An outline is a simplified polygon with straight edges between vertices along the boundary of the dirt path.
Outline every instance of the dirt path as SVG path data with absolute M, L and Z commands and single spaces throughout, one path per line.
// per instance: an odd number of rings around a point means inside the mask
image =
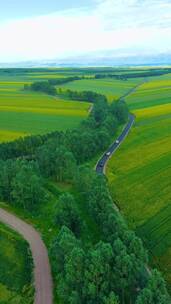
M 34 273 L 35 291 L 35 295 L 34 304 L 53 304 L 53 288 L 51 272 L 48 255 L 47 250 L 43 242 L 39 233 L 30 225 L 8 212 L 0 208 L 0 221 L 9 226 L 23 236 L 25 240 L 29 243 L 31 249 L 32 255 L 34 262 Z
M 124 100 L 126 97 L 132 94 L 137 91 L 137 89 L 143 85 L 144 83 L 148 82 L 148 78 L 144 78 L 141 82 L 134 87 L 132 88 L 119 98 L 120 101 Z

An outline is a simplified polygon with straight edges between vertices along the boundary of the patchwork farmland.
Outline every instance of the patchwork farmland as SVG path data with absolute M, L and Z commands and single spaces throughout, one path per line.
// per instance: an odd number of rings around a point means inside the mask
M 53 97 L 43 94 L 32 92 L 27 92 L 23 90 L 24 84 L 28 84 L 36 78 L 36 81 L 55 76 L 41 73 L 34 75 L 31 74 L 21 75 L 0 76 L 0 142 L 12 140 L 21 136 L 33 134 L 42 134 L 57 130 L 64 130 L 74 128 L 88 115 L 90 104 L 85 102 L 80 103 L 55 97 Z
M 116 72 L 113 68 L 106 77 L 103 73 L 105 69 L 59 69 L 14 70 L 0 71 L 0 142 L 11 141 L 18 137 L 31 136 L 23 140 L 10 142 L 1 145 L 0 206 L 34 226 L 41 235 L 48 252 L 46 265 L 50 263 L 52 269 L 54 293 L 54 303 L 68 303 L 68 299 L 73 291 L 73 283 L 76 277 L 79 283 L 74 285 L 81 303 L 87 303 L 90 295 L 86 288 L 90 283 L 95 291 L 97 277 L 112 290 L 110 297 L 92 293 L 92 302 L 105 303 L 137 303 L 138 298 L 153 280 L 162 280 L 161 291 L 164 295 L 166 304 L 169 299 L 162 276 L 166 279 L 169 290 L 171 283 L 171 239 L 170 235 L 171 227 L 170 189 L 171 171 L 171 74 L 166 70 L 164 76 L 142 76 L 146 73 L 154 73 L 151 69 L 143 68 L 139 70 L 134 69 L 117 71 L 118 77 L 112 75 Z M 33 284 L 31 276 L 22 277 L 32 265 L 29 257 L 27 245 L 19 236 L 1 224 L 0 229 L 0 255 L 4 264 L 2 278 L 0 274 L 0 294 L 2 291 L 4 303 L 33 303 Z M 110 159 L 107 168 L 107 179 L 95 173 L 94 166 L 99 157 L 105 152 L 105 156 L 111 157 L 107 152 L 112 142 L 121 146 Z M 122 144 L 115 141 L 129 118 L 127 104 L 136 117 L 135 124 Z M 114 209 L 110 193 L 117 204 L 123 217 Z M 147 266 L 161 270 L 162 275 L 152 270 L 149 276 Z M 33 134 L 46 134 L 41 140 Z M 13 269 L 16 273 L 16 282 L 12 281 Z M 66 82 L 64 85 L 62 78 L 74 77 Z M 41 289 L 39 285 L 35 285 L 35 294 Z M 108 267 L 110 275 L 106 277 L 106 267 Z M 149 262 L 144 247 L 149 251 Z M 59 90 L 47 92 L 47 88 Z M 83 280 L 88 274 L 90 281 Z M 38 85 L 38 90 L 34 89 L 33 84 Z M 85 288 L 85 295 L 79 292 Z M 56 130 L 67 131 L 51 133 Z M 41 269 L 47 268 L 37 265 Z M 105 165 L 99 162 L 99 166 Z M 14 267 L 10 261 L 14 261 Z
M 122 81 L 124 80 L 119 80 L 108 78 L 104 79 L 86 79 L 80 80 L 60 86 L 64 89 L 68 89 L 78 91 L 93 91 L 107 96 L 109 102 L 116 100 L 122 96 L 127 93 L 142 81 L 142 79 L 140 78 L 134 78 L 130 80 Z
M 136 116 L 136 122 L 132 131 L 121 147 L 109 162 L 107 173 L 109 180 L 110 188 L 113 198 L 117 200 L 119 207 L 126 218 L 131 228 L 134 228 L 143 240 L 149 251 L 152 265 L 157 265 L 165 275 L 170 288 L 171 284 L 171 210 L 170 206 L 171 198 L 171 106 L 171 75 L 148 79 L 146 83 L 142 84 L 137 90 L 127 97 L 127 102 L 131 110 Z

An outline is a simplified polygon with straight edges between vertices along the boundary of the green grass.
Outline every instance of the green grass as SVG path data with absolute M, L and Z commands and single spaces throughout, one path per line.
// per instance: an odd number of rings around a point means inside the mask
M 28 84 L 36 80 L 43 80 L 60 77 L 66 77 L 74 75 L 73 70 L 63 70 L 65 71 L 51 70 L 47 70 L 47 72 L 43 71 L 20 72 L 4 73 L 0 70 L 0 142 L 13 140 L 19 137 L 34 134 L 42 134 L 57 130 L 64 130 L 77 127 L 80 124 L 81 120 L 88 116 L 90 105 L 89 103 L 65 100 L 60 98 L 55 98 L 44 94 L 24 91 L 23 87 L 26 82 Z M 132 79 L 127 81 L 123 81 L 111 79 L 103 79 L 97 80 L 92 79 L 76 81 L 62 86 L 62 87 L 78 90 L 92 90 L 107 95 L 109 100 L 117 99 L 142 81 L 139 79 Z
M 85 102 L 70 101 L 45 95 L 43 94 L 23 91 L 23 86 L 25 82 L 23 76 L 23 80 L 17 78 L 18 76 L 9 77 L 11 78 L 3 81 L 1 76 L 0 78 L 0 142 L 8 141 L 23 136 L 33 134 L 42 134 L 57 130 L 64 130 L 77 127 L 80 123 L 81 120 L 87 117 L 90 106 L 90 104 Z
M 27 304 L 32 303 L 33 299 L 33 289 L 31 285 L 32 279 L 32 264 L 29 249 L 27 244 L 19 235 L 12 231 L 4 225 L 0 224 L 0 259 L 1 263 L 0 272 L 0 303 L 7 304 L 7 303 L 16 304 Z
M 169 205 L 171 198 L 170 188 L 171 172 L 171 107 L 170 88 L 171 76 L 166 75 L 159 77 L 150 77 L 149 82 L 142 85 L 126 99 L 130 107 L 137 116 L 136 124 L 130 134 L 110 162 L 107 172 L 112 195 L 117 201 L 131 228 L 135 229 L 142 238 L 150 253 L 151 263 L 157 265 L 163 272 L 169 284 L 171 284 L 171 240 L 170 236 L 171 226 L 170 220 L 171 210 Z M 90 104 L 64 100 L 40 94 L 26 92 L 22 90 L 24 84 L 32 81 L 53 78 L 56 74 L 55 70 L 53 74 L 42 72 L 33 72 L 21 75 L 5 76 L 0 74 L 0 141 L 9 140 L 29 134 L 37 134 L 77 127 L 81 120 L 88 115 Z M 54 183 L 47 186 L 49 195 L 47 203 L 40 206 L 38 214 L 31 215 L 24 211 L 2 203 L 0 205 L 31 223 L 41 234 L 48 248 L 52 240 L 57 233 L 59 228 L 54 223 L 54 216 L 59 195 L 67 190 L 73 193 L 76 198 L 81 217 L 86 223 L 87 228 L 81 237 L 85 243 L 96 241 L 99 237 L 99 232 L 92 219 L 88 214 L 84 203 L 71 185 Z M 120 97 L 142 82 L 142 79 L 133 79 L 126 81 L 108 79 L 92 80 L 79 80 L 60 87 L 73 90 L 90 90 L 107 95 L 109 101 Z M 19 290 L 12 289 L 6 284 L 0 281 L 0 294 L 2 293 L 5 301 L 12 304 L 25 303 Z M 23 252 L 21 250 L 15 254 L 14 261 L 19 258 L 22 264 Z M 75 75 L 69 70 L 65 72 L 61 72 L 63 77 Z M 9 268 L 11 264 L 6 261 L 10 276 L 11 284 L 13 276 Z M 4 250 L 4 258 L 8 258 L 8 252 Z M 96 158 L 89 163 L 94 166 Z M 16 302 L 12 302 L 11 297 L 17 298 Z M 11 244 L 11 238 L 7 239 Z
M 82 118 L 77 116 L 71 116 L 63 115 L 59 114 L 59 116 L 55 115 L 39 114 L 29 113 L 7 112 L 0 112 L 0 127 L 1 125 L 0 135 L 1 141 L 7 141 L 11 139 L 14 139 L 21 136 L 35 134 L 40 134 L 47 133 L 51 131 L 60 130 L 66 130 L 72 127 L 73 128 L 78 126 Z M 19 122 L 21 124 L 18 124 L 18 120 Z
M 132 94 L 127 97 L 127 101 L 131 110 L 146 108 L 150 107 L 151 106 L 166 104 L 171 102 L 171 77 L 163 80 L 163 76 L 154 80 L 153 81 L 154 78 L 145 83 L 136 91 Z
M 110 161 L 107 171 L 111 193 L 114 199 L 116 199 L 131 228 L 135 229 L 142 239 L 150 252 L 151 264 L 156 266 L 163 272 L 168 283 L 169 289 L 171 286 L 171 211 L 170 205 L 171 197 L 171 193 L 170 189 L 171 185 L 171 98 L 171 91 L 168 86 L 171 82 L 171 76 L 163 81 L 163 76 L 156 79 L 149 80 L 149 82 L 144 84 L 135 92 L 126 99 L 133 112 L 136 116 L 136 123 L 128 137 Z
M 76 81 L 62 85 L 60 87 L 73 90 L 80 91 L 88 90 L 97 92 L 98 93 L 106 95 L 109 101 L 115 100 L 125 94 L 142 81 L 142 79 L 132 79 L 127 81 L 111 79 L 112 78 L 109 78 L 105 79 L 93 79 L 87 80 L 87 79 Z

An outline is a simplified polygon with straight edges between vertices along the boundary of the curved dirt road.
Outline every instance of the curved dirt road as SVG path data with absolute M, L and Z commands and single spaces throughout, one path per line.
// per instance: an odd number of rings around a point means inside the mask
M 48 255 L 47 250 L 43 242 L 39 233 L 30 225 L 8 212 L 0 208 L 0 221 L 9 226 L 23 236 L 25 240 L 29 243 L 34 263 L 34 273 L 35 295 L 34 304 L 53 304 L 53 288 L 51 272 Z

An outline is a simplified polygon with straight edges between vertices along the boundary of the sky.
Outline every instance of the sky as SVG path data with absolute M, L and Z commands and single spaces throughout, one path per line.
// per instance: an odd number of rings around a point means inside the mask
M 14 0 L 0 0 L 0 62 L 12 62 L 38 60 L 57 59 L 72 57 L 87 54 L 96 54 L 100 56 L 106 52 L 110 52 L 116 56 L 141 55 L 167 53 L 171 53 L 171 0 L 165 0 L 74 0 L 70 1 L 64 0 Z

